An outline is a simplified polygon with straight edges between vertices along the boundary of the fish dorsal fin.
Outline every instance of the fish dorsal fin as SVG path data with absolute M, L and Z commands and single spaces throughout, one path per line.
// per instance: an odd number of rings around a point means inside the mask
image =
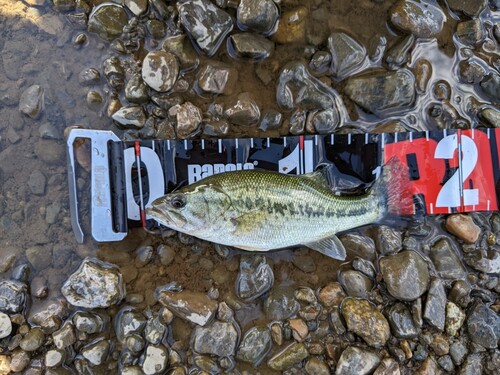
M 310 181 L 311 181 L 317 185 L 328 190 L 331 190 L 327 176 L 324 168 L 321 168 L 317 170 L 316 171 L 305 174 L 300 175 L 297 177 L 305 180 Z
M 329 257 L 334 259 L 341 260 L 345 260 L 346 256 L 346 250 L 340 239 L 335 235 L 316 242 L 310 243 L 305 243 L 304 245 Z

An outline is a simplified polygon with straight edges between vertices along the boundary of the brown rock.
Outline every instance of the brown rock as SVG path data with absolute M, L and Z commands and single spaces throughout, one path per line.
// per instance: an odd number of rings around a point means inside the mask
M 475 243 L 479 237 L 481 233 L 480 227 L 476 225 L 471 217 L 467 215 L 461 214 L 455 214 L 447 217 L 445 225 L 447 230 L 465 242 L 471 244 Z
M 302 42 L 305 40 L 306 32 L 306 20 L 309 12 L 307 8 L 301 5 L 300 7 L 284 12 L 280 18 L 277 32 L 274 34 L 273 38 L 277 43 L 286 44 Z
M 371 304 L 367 300 L 363 300 L 351 298 L 347 298 L 343 301 L 342 308 L 342 314 L 347 324 L 348 329 L 362 338 L 371 346 L 376 347 L 384 346 L 390 335 L 390 331 L 389 324 L 384 315 Z
M 346 296 L 339 282 L 331 282 L 321 289 L 318 295 L 318 300 L 323 306 L 328 307 L 338 306 Z
M 296 341 L 301 342 L 306 338 L 309 332 L 306 324 L 303 319 L 299 318 L 294 318 L 296 319 L 290 319 L 289 321 L 290 327 L 292 331 L 293 336 Z
M 441 370 L 432 356 L 428 356 L 418 370 L 417 370 L 413 373 L 416 375 L 439 375 L 443 374 L 443 371 Z

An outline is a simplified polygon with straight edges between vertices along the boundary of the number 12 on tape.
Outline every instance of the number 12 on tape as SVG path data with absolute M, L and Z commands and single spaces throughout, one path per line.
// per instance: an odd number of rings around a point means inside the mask
M 439 133 L 435 132 L 425 133 L 422 137 L 393 142 L 386 144 L 384 150 L 384 158 L 386 162 L 395 156 L 408 167 L 408 183 L 411 191 L 418 196 L 424 205 L 427 213 L 434 214 L 456 212 L 487 211 L 497 210 L 497 198 L 495 182 L 495 171 L 493 165 L 498 165 L 498 138 L 493 130 L 461 130 Z

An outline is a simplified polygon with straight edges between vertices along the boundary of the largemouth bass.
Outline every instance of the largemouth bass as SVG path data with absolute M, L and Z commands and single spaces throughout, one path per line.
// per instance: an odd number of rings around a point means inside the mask
M 402 174 L 400 162 L 391 160 L 366 195 L 357 196 L 336 196 L 328 186 L 324 173 L 320 170 L 307 175 L 295 176 L 260 170 L 245 170 L 212 175 L 196 183 L 182 188 L 155 200 L 146 212 L 158 222 L 172 229 L 209 241 L 251 251 L 265 251 L 303 245 L 336 259 L 344 260 L 347 252 L 335 233 L 380 221 L 393 208 L 404 202 L 398 180 Z M 387 188 L 387 182 L 391 180 L 391 192 Z

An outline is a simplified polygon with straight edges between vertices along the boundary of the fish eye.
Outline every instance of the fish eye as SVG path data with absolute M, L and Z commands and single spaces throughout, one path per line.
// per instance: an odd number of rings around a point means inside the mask
M 186 204 L 186 199 L 184 195 L 176 195 L 172 197 L 170 202 L 171 206 L 177 209 L 179 209 L 185 206 Z

